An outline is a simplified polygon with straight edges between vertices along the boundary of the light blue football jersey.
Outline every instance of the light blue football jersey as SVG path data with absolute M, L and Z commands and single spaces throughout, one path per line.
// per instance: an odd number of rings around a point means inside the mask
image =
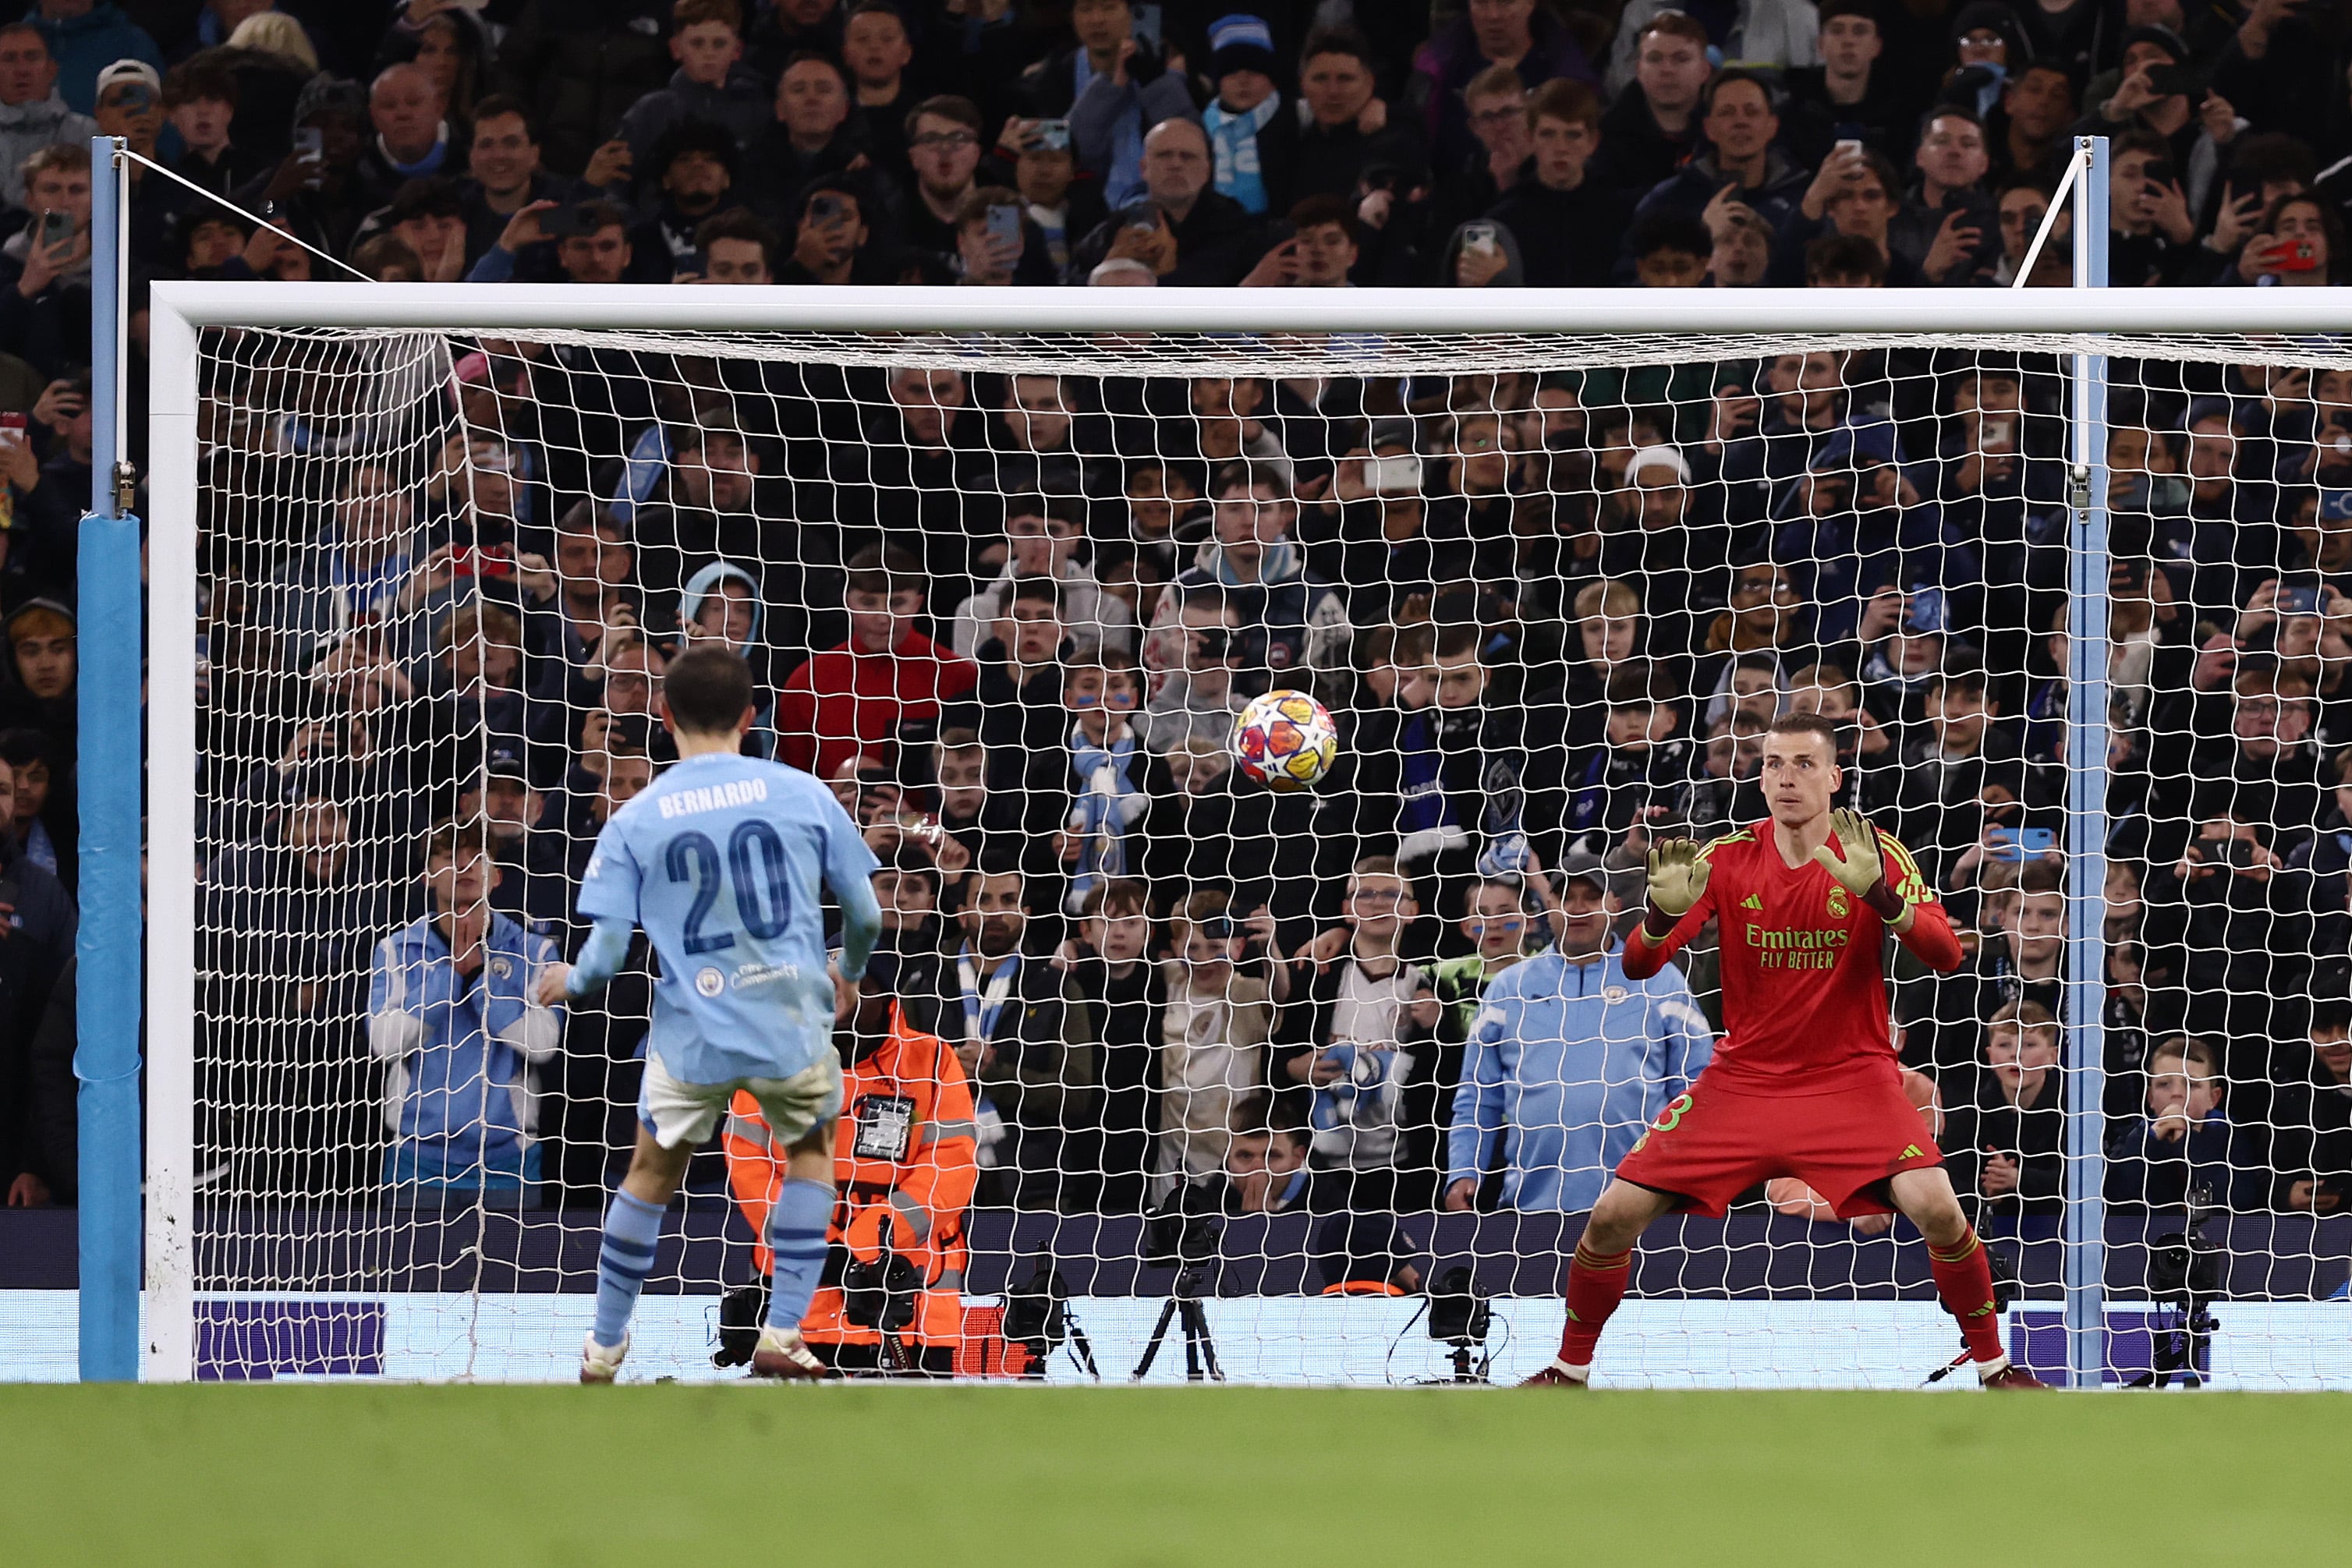
M 583 880 L 577 908 L 585 917 L 629 919 L 643 928 L 661 959 L 647 1048 L 673 1077 L 688 1083 L 721 1083 L 746 1077 L 791 1078 L 833 1051 L 834 991 L 825 969 L 823 889 L 864 888 L 879 864 L 851 819 L 823 784 L 806 772 L 748 756 L 707 754 L 681 760 L 608 820 Z

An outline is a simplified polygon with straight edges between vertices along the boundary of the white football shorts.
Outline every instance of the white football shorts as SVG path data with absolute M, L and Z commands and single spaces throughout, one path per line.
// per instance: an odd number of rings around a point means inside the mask
M 751 1093 L 778 1143 L 788 1145 L 840 1116 L 844 1099 L 844 1079 L 838 1057 L 829 1051 L 816 1063 L 788 1079 L 743 1078 L 715 1084 L 688 1083 L 672 1076 L 651 1052 L 646 1058 L 638 1106 L 639 1121 L 664 1148 L 698 1147 L 711 1136 L 739 1089 Z

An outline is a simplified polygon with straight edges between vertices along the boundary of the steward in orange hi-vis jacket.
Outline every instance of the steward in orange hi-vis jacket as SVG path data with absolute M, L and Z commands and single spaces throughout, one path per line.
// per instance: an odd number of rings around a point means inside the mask
M 963 1280 L 969 1255 L 962 1226 L 977 1181 L 975 1115 L 968 1078 L 949 1045 L 908 1025 L 901 1009 L 886 996 L 867 996 L 852 1023 L 856 1051 L 845 1073 L 844 1110 L 834 1145 L 838 1198 L 828 1234 L 831 1250 L 802 1333 L 812 1349 L 829 1364 L 845 1371 L 893 1370 L 950 1376 L 961 1336 Z M 767 1217 L 785 1176 L 785 1158 L 748 1093 L 737 1094 L 724 1129 L 724 1152 L 738 1207 L 755 1237 L 765 1236 Z M 756 1253 L 760 1273 L 768 1275 L 772 1261 L 763 1243 Z

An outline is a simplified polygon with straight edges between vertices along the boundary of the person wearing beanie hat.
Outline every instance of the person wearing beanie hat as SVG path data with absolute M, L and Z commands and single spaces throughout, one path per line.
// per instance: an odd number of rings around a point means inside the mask
M 2084 96 L 2084 114 L 2074 133 L 2118 138 L 2131 131 L 2145 132 L 2166 141 L 2185 211 L 2165 225 L 2176 244 L 2186 245 L 2194 231 L 2193 214 L 2203 212 L 2227 153 L 2244 125 L 2231 103 L 2205 87 L 2204 73 L 2179 36 L 2165 26 L 2138 26 L 2124 33 L 2120 74 L 2094 83 Z M 2178 232 L 2184 221 L 2189 225 L 2189 235 Z
M 2024 70 L 2033 58 L 2032 45 L 2011 7 L 1998 0 L 1972 0 L 1953 19 L 1950 33 L 1953 63 L 1939 95 L 1941 101 L 1959 104 L 1984 119 L 1999 103 L 2008 80 Z
M 367 120 L 367 94 L 356 81 L 320 72 L 306 82 L 296 99 L 291 121 L 294 131 L 318 131 L 319 145 L 315 155 L 298 146 L 276 169 L 242 185 L 233 198 L 236 205 L 263 216 L 299 239 L 339 256 L 347 251 L 362 222 L 374 205 L 360 176 Z
M 1276 120 L 1284 101 L 1273 79 L 1276 66 L 1270 25 L 1255 15 L 1235 14 L 1220 17 L 1210 24 L 1211 73 L 1219 92 L 1202 116 L 1213 148 L 1214 188 L 1255 214 L 1264 214 L 1273 204 L 1265 181 L 1259 138 Z

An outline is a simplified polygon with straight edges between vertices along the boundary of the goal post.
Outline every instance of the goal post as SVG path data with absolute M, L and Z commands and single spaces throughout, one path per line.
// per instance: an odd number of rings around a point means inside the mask
M 144 1377 L 167 1381 L 198 1375 L 199 1297 L 222 1291 L 200 1267 L 197 1134 L 204 931 L 198 895 L 204 803 L 193 785 L 203 756 L 197 591 L 206 448 L 262 434 L 207 421 L 208 371 L 244 343 L 331 344 L 392 336 L 533 342 L 646 357 L 693 354 L 772 364 L 822 361 L 1093 378 L 1528 374 L 1573 367 L 1644 367 L 1843 349 L 2042 357 L 2063 365 L 2064 593 L 2068 613 L 2063 758 L 2065 1191 L 2060 1236 L 2063 1353 L 2044 1364 L 2091 1387 L 2111 1375 L 2101 1165 L 2114 1104 L 2102 1078 L 2106 819 L 2109 435 L 2105 366 L 2110 347 L 2169 363 L 2352 366 L 2337 340 L 2352 329 L 2352 292 L 2335 288 L 1955 291 L 1592 291 L 767 288 L 156 283 L 149 329 L 152 392 L 150 570 L 147 1209 Z M 2099 276 L 2105 224 L 2076 224 L 2077 276 Z M 2105 197 L 2103 160 L 2093 156 L 2076 199 Z M 332 491 L 323 469 L 293 482 L 306 503 Z M 459 1338 L 486 1331 L 478 1301 Z M 2018 624 L 2005 645 L 2022 650 L 2030 629 Z M 622 463 L 631 451 L 596 450 L 598 462 Z M 1631 393 L 1612 409 L 1622 434 Z
M 2109 634 L 2110 537 L 2107 506 L 2106 358 L 2095 350 L 2076 356 L 2073 386 L 2074 414 L 2070 438 L 2068 579 L 2070 597 L 2065 821 L 2070 894 L 2066 905 L 2067 980 L 2063 997 L 2064 1037 L 2070 1043 L 2067 1098 L 2064 1234 L 2067 1383 L 2081 1389 L 2100 1387 L 2108 1358 L 2105 1307 L 2106 1260 L 2105 1184 L 2105 1076 L 2104 889 L 2108 824 L 2106 792 L 2108 685 L 2105 650 Z M 2074 277 L 2084 290 L 2107 289 L 2110 225 L 2082 219 L 2109 211 L 2108 139 L 2077 138 L 2074 168 Z M 2098 900 L 2080 895 L 2094 886 L 2103 891 Z

